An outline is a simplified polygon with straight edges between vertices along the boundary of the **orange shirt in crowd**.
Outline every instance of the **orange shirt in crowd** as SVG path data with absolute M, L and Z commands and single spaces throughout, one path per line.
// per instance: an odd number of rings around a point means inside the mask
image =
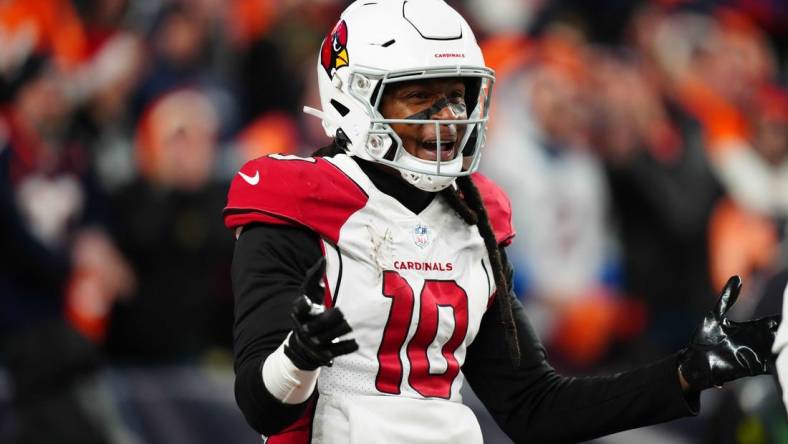
M 78 15 L 69 0 L 9 0 L 0 2 L 0 42 L 6 46 L 17 39 L 32 38 L 36 50 L 44 52 L 49 52 L 63 68 L 70 69 L 86 59 L 87 51 L 87 44 L 84 30 Z

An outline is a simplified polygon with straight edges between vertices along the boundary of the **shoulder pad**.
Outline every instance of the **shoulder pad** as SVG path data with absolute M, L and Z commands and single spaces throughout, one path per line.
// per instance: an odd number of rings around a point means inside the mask
M 478 189 L 489 218 L 490 223 L 499 245 L 506 246 L 510 244 L 515 233 L 512 223 L 512 211 L 510 201 L 506 192 L 490 179 L 479 173 L 475 173 L 470 177 Z
M 348 218 L 366 204 L 368 197 L 365 192 L 336 166 L 321 158 L 305 158 L 289 155 L 272 154 L 247 162 L 240 170 L 231 183 L 227 205 L 223 212 L 225 224 L 230 230 L 254 222 L 303 226 L 334 243 L 338 241 L 339 231 Z

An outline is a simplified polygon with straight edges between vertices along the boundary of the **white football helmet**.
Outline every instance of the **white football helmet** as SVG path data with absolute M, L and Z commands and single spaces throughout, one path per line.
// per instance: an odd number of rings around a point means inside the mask
M 407 182 L 425 191 L 438 191 L 452 184 L 456 177 L 470 174 L 477 170 L 484 139 L 494 76 L 493 71 L 485 66 L 481 51 L 467 22 L 442 0 L 359 0 L 350 5 L 342 14 L 339 21 L 323 42 L 318 60 L 317 71 L 322 110 L 305 107 L 303 111 L 321 118 L 327 136 L 343 140 L 349 153 L 362 159 L 381 163 L 398 169 Z M 432 78 L 462 78 L 466 80 L 466 96 L 467 114 L 463 120 L 434 119 L 429 116 L 415 119 L 385 119 L 378 110 L 386 86 L 390 83 Z M 424 160 L 405 151 L 402 141 L 390 125 L 399 123 L 435 125 L 437 137 L 437 160 Z M 442 160 L 439 125 L 466 125 L 454 159 Z

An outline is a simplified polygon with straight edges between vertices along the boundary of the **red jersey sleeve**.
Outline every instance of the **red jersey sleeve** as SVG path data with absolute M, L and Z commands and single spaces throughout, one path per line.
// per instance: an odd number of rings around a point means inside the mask
M 303 226 L 334 243 L 338 242 L 340 229 L 351 215 L 363 207 L 368 198 L 365 192 L 337 167 L 322 158 L 306 158 L 273 155 L 259 158 L 246 163 L 232 181 L 228 195 L 228 202 L 223 212 L 225 225 L 231 229 L 255 222 Z
M 512 212 L 510 200 L 505 192 L 495 182 L 479 173 L 474 173 L 471 177 L 473 182 L 479 191 L 486 210 L 494 233 L 499 245 L 506 246 L 510 244 L 515 233 L 512 223 Z

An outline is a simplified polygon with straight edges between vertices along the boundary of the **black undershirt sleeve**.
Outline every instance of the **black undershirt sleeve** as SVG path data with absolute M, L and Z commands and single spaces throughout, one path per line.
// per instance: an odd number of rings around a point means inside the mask
M 676 356 L 630 371 L 607 376 L 575 378 L 560 376 L 546 361 L 545 351 L 532 329 L 522 306 L 511 293 L 496 296 L 511 298 L 521 351 L 520 367 L 514 368 L 504 340 L 504 328 L 497 306 L 491 306 L 483 317 L 479 333 L 469 348 L 463 368 L 464 375 L 474 391 L 506 434 L 517 443 L 563 443 L 583 441 L 621 431 L 697 414 L 699 407 L 699 393 L 684 395 L 678 382 Z M 505 270 L 511 283 L 512 269 L 503 253 Z
M 236 400 L 248 423 L 258 432 L 266 436 L 278 433 L 302 416 L 311 399 L 296 405 L 285 404 L 273 397 L 264 386 L 261 371 L 264 360 L 280 346 L 291 330 L 290 312 L 293 299 L 299 295 L 299 288 L 307 269 L 315 263 L 322 255 L 317 235 L 304 229 L 288 226 L 258 224 L 245 227 L 236 242 L 232 267 L 232 277 L 235 302 L 234 344 L 235 388 Z

